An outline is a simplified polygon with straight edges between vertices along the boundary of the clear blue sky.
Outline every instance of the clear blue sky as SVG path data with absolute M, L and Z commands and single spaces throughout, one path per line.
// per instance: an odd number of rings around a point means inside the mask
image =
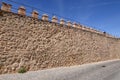
M 57 14 L 61 16 L 73 19 L 81 23 L 82 24 L 95 28 L 99 30 L 105 31 L 115 36 L 120 37 L 120 0 L 12 0 L 15 1 L 36 7 L 40 9 L 53 14 Z M 39 14 L 42 15 L 42 12 Z M 5 1 L 7 0 L 3 0 L 1 1 Z

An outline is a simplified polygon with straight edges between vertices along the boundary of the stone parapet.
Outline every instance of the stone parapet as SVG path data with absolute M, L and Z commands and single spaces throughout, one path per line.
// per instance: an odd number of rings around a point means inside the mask
M 52 20 L 48 18 L 50 18 L 49 15 L 46 14 L 44 14 L 41 16 L 41 20 L 43 20 L 43 21 L 48 21 L 53 23 L 57 23 L 61 25 L 65 25 L 69 27 L 73 27 L 78 29 L 86 30 L 87 31 L 93 32 L 98 34 L 103 34 L 103 35 L 106 35 L 106 34 L 103 33 L 102 31 L 100 31 L 88 27 L 78 23 L 76 23 L 74 22 L 73 25 L 72 22 L 69 21 L 67 22 L 65 21 L 66 20 L 60 19 L 60 22 L 59 19 L 57 18 L 57 16 L 54 16 L 52 17 Z M 3 11 L 11 12 L 12 5 L 8 4 L 4 2 L 2 4 L 1 10 L 3 10 Z M 20 14 L 20 15 L 26 15 L 27 16 L 26 14 L 30 14 L 26 12 L 27 11 L 26 8 L 22 6 L 18 8 L 18 14 Z M 36 18 L 36 19 L 39 19 L 40 15 L 39 15 L 39 12 L 35 10 L 34 11 L 32 11 L 32 13 L 31 13 L 31 17 Z M 112 37 L 111 35 L 107 35 L 107 36 Z M 33 9 L 32 9 L 33 10 Z M 30 16 L 30 15 L 29 15 Z

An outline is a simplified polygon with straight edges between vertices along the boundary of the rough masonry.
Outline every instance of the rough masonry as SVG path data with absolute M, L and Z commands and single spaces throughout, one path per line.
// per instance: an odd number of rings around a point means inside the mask
M 0 10 L 0 74 L 17 72 L 21 67 L 25 67 L 27 71 L 28 70 L 37 70 L 51 68 L 65 66 L 79 65 L 82 64 L 94 62 L 107 60 L 120 58 L 120 39 L 108 36 L 104 35 L 106 34 L 101 34 L 73 27 L 69 27 L 65 25 L 62 25 L 48 21 L 44 21 L 40 19 L 34 18 L 27 16 L 5 11 Z

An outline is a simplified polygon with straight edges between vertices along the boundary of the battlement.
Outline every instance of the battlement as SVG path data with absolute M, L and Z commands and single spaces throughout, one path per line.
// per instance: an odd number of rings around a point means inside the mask
M 115 37 L 111 35 L 106 33 L 106 32 L 99 31 L 93 28 L 88 27 L 78 23 L 74 22 L 73 23 L 70 21 L 65 21 L 62 17 L 60 20 L 56 17 L 58 16 L 53 16 L 52 19 L 49 19 L 49 16 L 47 14 L 43 14 L 41 18 L 41 20 L 45 21 L 49 21 L 57 24 L 64 25 L 70 28 L 71 27 L 84 30 L 96 33 L 104 35 L 108 37 Z M 4 2 L 2 4 L 1 10 L 9 12 L 13 12 L 11 11 L 12 5 L 10 4 L 8 4 Z M 26 8 L 24 6 L 20 6 L 18 9 L 18 13 L 16 14 L 25 15 L 27 16 L 26 13 Z M 33 10 L 31 13 L 31 17 L 38 19 L 39 19 L 39 12 L 37 10 Z

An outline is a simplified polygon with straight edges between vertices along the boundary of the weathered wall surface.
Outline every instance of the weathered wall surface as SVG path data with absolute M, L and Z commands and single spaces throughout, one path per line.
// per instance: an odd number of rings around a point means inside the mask
M 55 24 L 50 22 L 46 22 L 29 17 L 25 16 L 22 16 L 17 14 L 5 12 L 1 11 L 3 12 L 0 15 L 0 74 L 4 73 L 8 73 L 17 72 L 19 68 L 23 66 L 28 70 L 36 70 L 55 67 L 66 66 L 78 65 L 86 63 L 101 61 L 106 60 L 119 58 L 120 47 L 120 43 L 119 39 L 114 38 L 99 34 L 83 30 L 74 28 L 67 28 L 66 26 L 62 26 L 58 24 Z

